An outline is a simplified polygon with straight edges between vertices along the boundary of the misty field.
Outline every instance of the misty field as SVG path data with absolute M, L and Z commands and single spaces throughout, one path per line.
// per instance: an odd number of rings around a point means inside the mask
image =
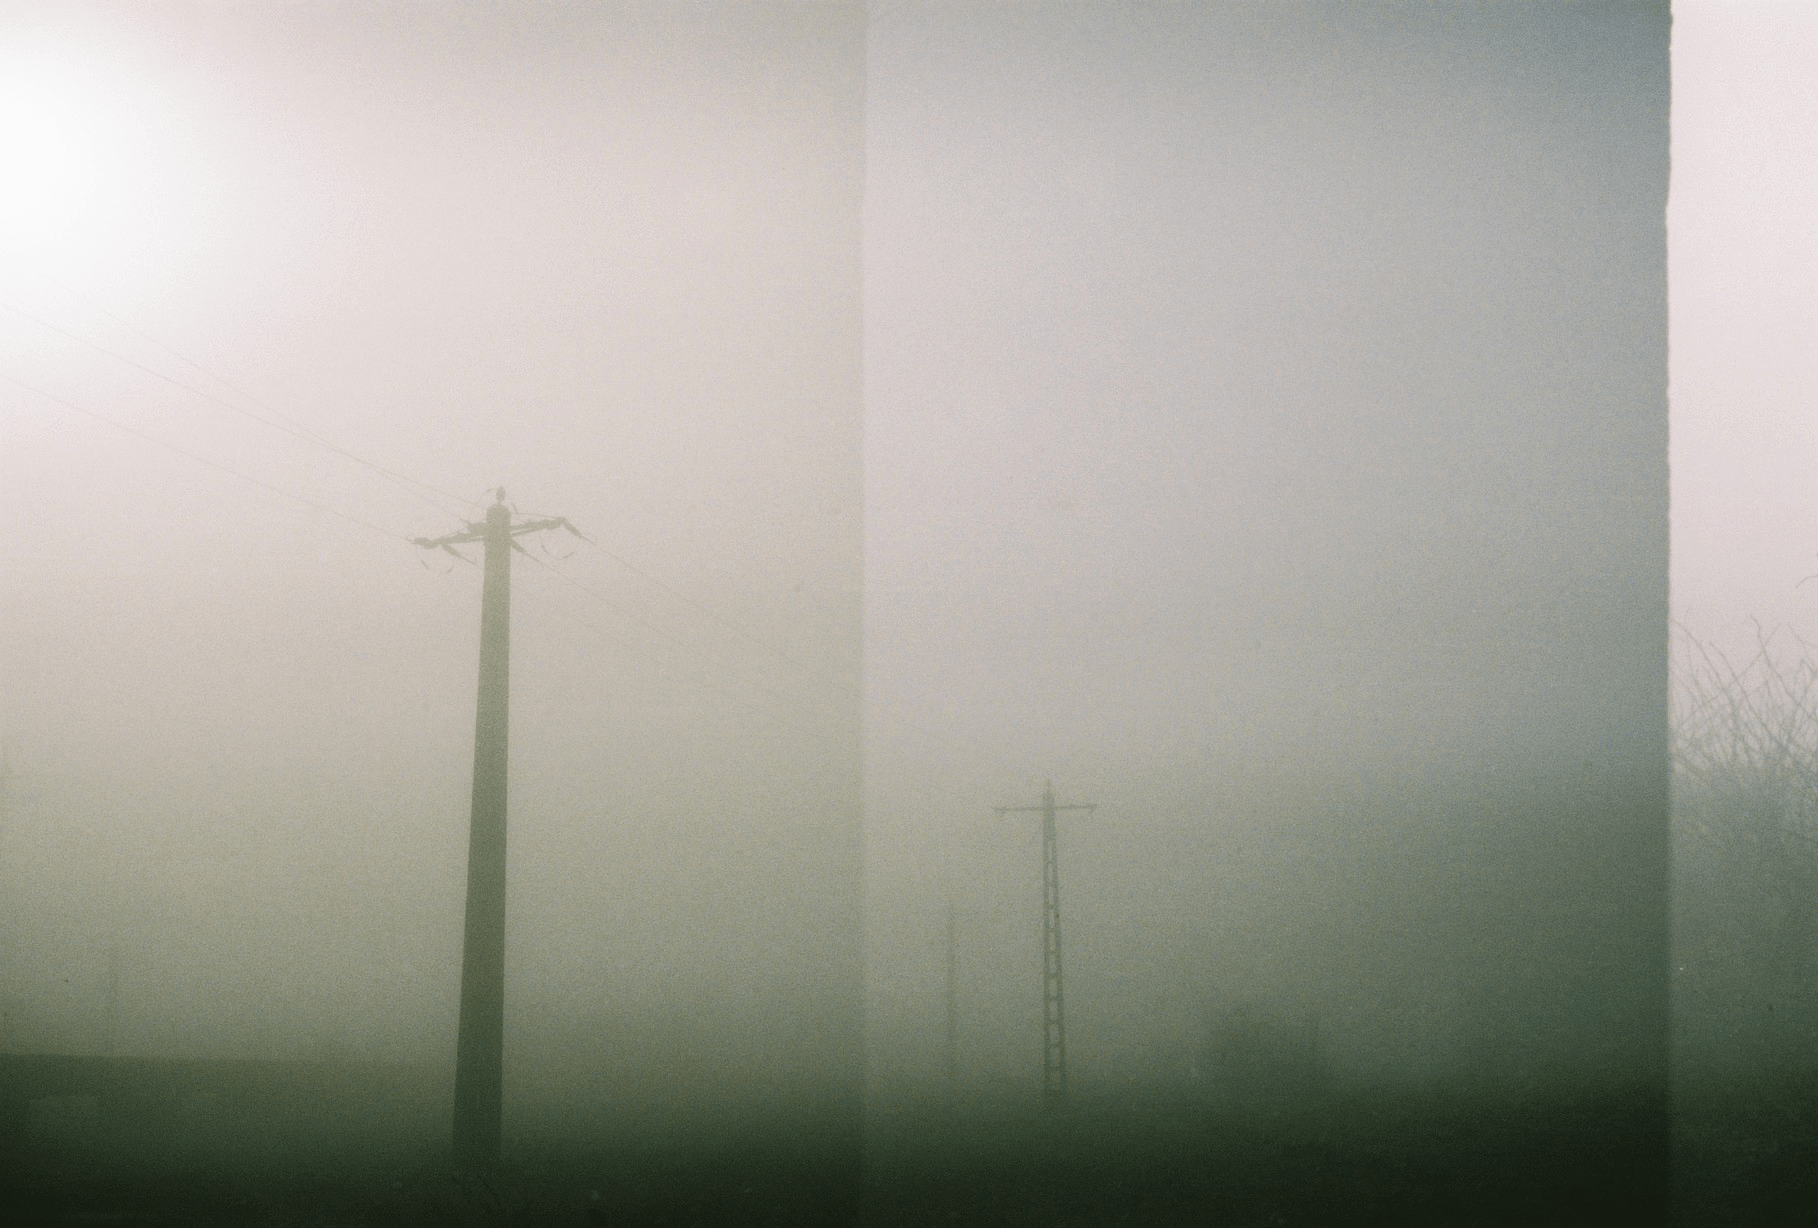
M 0 1218 L 10 1224 L 252 1224 L 667 1225 L 865 1223 L 883 1226 L 952 1224 L 1457 1225 L 1641 1224 L 1662 1222 L 1669 1182 L 1659 1099 L 1645 1090 L 1335 1088 L 1313 1099 L 1222 1106 L 1188 1098 L 1076 1098 L 1064 1113 L 1044 1113 L 1031 1102 L 873 1109 L 860 1180 L 850 1139 L 786 1114 L 716 1122 L 712 1113 L 626 1123 L 540 1117 L 521 1108 L 509 1122 L 505 1161 L 482 1177 L 457 1175 L 447 1158 L 446 1093 L 434 1081 L 300 1064 L 208 1090 L 146 1087 L 137 1096 L 12 1097 L 0 1184 Z M 1680 1092 L 1672 1162 L 1673 1222 L 1688 1225 L 1805 1223 L 1818 1195 L 1818 1073 L 1769 1085 L 1716 1084 Z

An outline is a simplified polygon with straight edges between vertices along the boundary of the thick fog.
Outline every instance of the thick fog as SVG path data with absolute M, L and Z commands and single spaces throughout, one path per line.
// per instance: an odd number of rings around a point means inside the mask
M 498 485 L 523 514 L 566 517 L 592 540 L 542 533 L 514 558 L 507 1049 L 507 1108 L 536 1094 L 597 1104 L 852 1086 L 859 1036 L 860 219 L 864 14 L 850 7 L 175 6 L 9 7 L 3 43 L 19 156 L 49 204 L 12 217 L 4 283 L 4 506 L 17 529 L 4 584 L 7 781 L 0 964 L 7 1044 L 15 1050 L 453 1061 L 479 628 L 480 568 L 409 544 L 477 520 Z
M 1674 6 L 1673 188 L 1668 215 L 1672 274 L 1673 502 L 1673 602 L 1675 619 L 1695 638 L 1741 658 L 1756 648 L 1756 621 L 1767 630 L 1785 626 L 1810 639 L 1818 628 L 1818 588 L 1804 579 L 1818 570 L 1818 507 L 1811 475 L 1818 460 L 1818 434 L 1809 410 L 1818 374 L 1808 335 L 1817 252 L 1807 221 L 1818 198 L 1818 100 L 1806 89 L 1804 67 L 1818 43 L 1818 13 L 1790 0 L 1738 6 L 1707 1 Z
M 1815 734 L 1808 701 L 1818 600 L 1818 527 L 1812 480 L 1818 445 L 1810 408 L 1818 371 L 1808 344 L 1818 252 L 1807 221 L 1818 198 L 1818 102 L 1805 69 L 1818 45 L 1818 12 L 1791 2 L 1728 7 L 1709 3 L 1676 6 L 1674 32 L 1673 194 L 1668 216 L 1672 273 L 1674 802 L 1673 1052 L 1676 1095 L 1685 1103 L 1699 1086 L 1746 1087 L 1757 1100 L 1772 1100 L 1808 1062 L 1818 1024 L 1811 901 L 1818 897 L 1818 853 L 1808 767 Z M 1683 1134 L 1697 1133 L 1696 1110 L 1680 1115 Z
M 573 521 L 514 556 L 506 1098 L 515 1127 L 828 1098 L 848 1110 L 863 1054 L 878 1100 L 944 1091 L 949 910 L 958 1068 L 966 1091 L 1019 1098 L 1039 1086 L 1043 1021 L 1038 820 L 993 807 L 1093 803 L 1059 820 L 1069 1062 L 1081 1090 L 1184 1088 L 1213 1023 L 1242 1008 L 1312 1027 L 1345 1078 L 1611 1082 L 1659 1075 L 1666 1010 L 1666 10 L 1665 5 L 1187 4 L 1148 5 L 15 6 L 2 39 L 13 167 L 0 317 L 0 483 L 13 533 L 1 595 L 7 777 L 0 851 L 0 1002 L 11 1051 L 452 1061 L 478 651 L 479 568 L 408 541 L 459 531 L 502 487 L 519 512 Z
M 991 807 L 1034 804 L 1047 777 L 1061 800 L 1100 807 L 1059 821 L 1069 1063 L 1079 1086 L 1183 1082 L 1211 1023 L 1240 1006 L 1318 1025 L 1336 1067 L 1358 1077 L 1625 1078 L 1658 1062 L 1664 1027 L 1666 518 L 1665 253 L 1667 55 L 1665 6 L 955 6 L 881 8 L 871 21 L 867 206 L 867 829 L 875 1087 L 936 1086 L 945 1058 L 945 903 L 955 908 L 959 1068 L 973 1088 L 1035 1079 L 1042 1051 L 1039 824 Z

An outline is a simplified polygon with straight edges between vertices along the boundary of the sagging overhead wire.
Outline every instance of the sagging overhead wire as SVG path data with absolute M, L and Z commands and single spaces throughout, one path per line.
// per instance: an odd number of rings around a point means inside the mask
M 434 496 L 471 511 L 479 503 L 384 467 L 344 448 L 293 419 L 216 372 L 49 275 L 40 273 L 47 281 L 160 350 L 270 414 L 266 417 L 166 372 L 147 365 L 9 303 L 0 303 L 15 315 L 257 423 L 333 453 L 371 471 L 441 512 L 449 509 L 426 496 Z M 414 543 L 413 539 L 210 459 L 1 371 L 0 376 L 19 388 L 192 461 L 393 540 Z M 671 662 L 568 612 L 558 613 L 706 691 L 766 710 L 786 726 L 802 732 L 809 729 L 791 714 L 797 710 L 782 694 L 740 673 L 731 676 L 774 702 L 767 703 L 731 690 L 707 677 L 678 668 Z M 807 676 L 825 681 L 829 679 L 650 573 L 604 547 L 564 518 L 548 518 L 585 544 L 595 546 L 615 562 Z M 692 646 L 526 552 L 525 557 L 687 652 Z M 442 546 L 453 558 L 472 566 L 478 564 L 449 545 Z M 564 562 L 572 554 L 550 557 Z M 814 704 L 815 715 L 826 716 Z
M 378 474 L 413 496 L 445 512 L 449 509 L 428 498 L 431 494 L 460 504 L 460 497 L 372 462 L 340 446 L 302 425 L 294 423 L 256 397 L 238 388 L 224 378 L 94 304 L 90 305 L 158 347 L 263 408 L 274 417 L 265 417 L 233 402 L 111 349 L 10 303 L 0 302 L 0 306 L 22 318 L 77 342 L 107 356 L 267 427 L 329 451 Z
M 527 560 L 655 634 L 688 652 L 698 652 L 695 646 L 634 613 L 608 597 L 527 551 L 516 538 L 529 533 L 560 529 L 583 541 L 591 540 L 564 516 L 528 517 L 509 502 L 503 488 L 494 490 L 496 504 L 493 510 L 505 510 L 511 517 L 523 517 L 523 523 L 511 523 L 503 537 L 512 550 L 525 556 Z M 487 522 L 472 519 L 460 530 L 437 538 L 417 537 L 409 540 L 424 550 L 440 549 L 464 559 L 453 547 L 460 544 L 485 541 L 496 545 Z M 735 671 L 732 676 L 779 703 L 790 704 L 787 698 L 753 678 Z
M 184 457 L 317 510 L 380 534 L 390 539 L 408 543 L 410 539 L 356 516 L 343 512 L 190 451 L 1 371 L 0 378 L 22 389 Z
M 749 643 L 769 653 L 810 679 L 840 691 L 848 689 L 836 679 L 801 662 L 765 640 L 721 615 L 712 609 L 617 554 L 568 524 L 566 528 L 585 543 L 597 549 L 608 558 L 696 610 Z
M 546 558 L 559 562 L 565 562 L 572 558 L 579 551 L 578 547 L 573 548 L 566 554 L 557 555 L 549 549 L 547 539 L 540 539 L 539 546 Z
M 685 651 L 696 651 L 694 646 L 626 609 L 602 594 L 526 551 L 526 559 L 574 588 L 595 598 L 624 617 L 628 618 Z M 734 672 L 733 677 L 785 706 L 795 707 L 788 698 L 746 674 Z M 819 716 L 826 716 L 813 702 L 805 705 Z
M 580 539 L 584 536 L 566 517 L 524 517 L 508 499 L 503 488 L 494 488 L 495 501 L 483 519 L 469 520 L 462 529 L 436 538 L 416 537 L 409 541 L 425 551 L 440 549 L 465 560 L 454 547 L 461 544 L 482 543 L 488 552 L 489 584 L 493 560 L 490 552 L 503 546 L 523 555 L 534 564 L 608 604 L 660 636 L 674 639 L 655 625 L 639 618 L 528 552 L 517 538 L 560 528 Z M 629 650 L 661 665 L 667 664 L 640 647 L 578 619 L 573 619 Z M 738 680 L 786 706 L 776 710 L 787 718 L 787 702 L 782 696 L 745 676 L 733 675 Z M 688 680 L 731 697 L 736 697 L 707 679 L 683 673 Z M 518 573 L 505 569 L 514 591 L 525 592 Z M 675 641 L 686 651 L 690 646 L 679 640 Z
M 69 297 L 97 312 L 160 350 L 263 409 L 306 439 L 360 464 L 378 473 L 421 498 L 424 492 L 460 503 L 460 497 L 427 483 L 376 464 L 348 451 L 197 360 L 186 355 L 65 282 L 40 268 L 32 268 L 31 272 Z M 57 329 L 79 340 L 73 333 Z
M 138 361 L 6 302 L 0 304 L 16 315 L 255 422 L 321 448 L 374 472 L 419 500 L 447 512 L 429 496 L 435 496 L 471 510 L 479 503 L 367 460 L 286 415 L 203 364 L 187 356 L 51 275 L 37 270 L 37 275 L 70 296 L 210 379 L 265 410 L 269 418 Z M 766 652 L 805 677 L 836 692 L 849 692 L 849 688 L 837 679 L 810 666 L 584 534 L 563 518 L 553 518 L 581 541 L 602 551 L 609 559 L 693 609 L 742 640 Z M 603 597 L 599 598 L 628 616 L 652 626 Z M 544 553 L 562 562 L 573 555 L 552 555 L 545 544 Z M 456 557 L 471 562 L 452 550 Z
M 217 471 L 378 534 L 390 540 L 418 545 L 418 541 L 245 473 L 157 437 L 62 396 L 1 371 L 0 379 L 60 406 Z M 752 695 L 741 694 L 704 675 L 681 668 L 645 648 L 558 607 L 553 607 L 557 614 L 707 692 L 765 711 L 782 725 L 798 733 L 815 735 L 821 732 L 802 722 L 799 713 L 785 696 L 742 674 L 731 676 L 773 702 L 766 704 Z M 527 552 L 525 558 L 617 609 L 615 604 Z M 635 620 L 687 650 L 690 646 L 644 620 Z M 448 545 L 447 552 L 464 563 L 475 563 Z M 571 525 L 563 524 L 578 537 L 582 535 Z M 815 707 L 814 714 L 824 718 L 828 715 Z
M 657 668 L 700 688 L 703 692 L 716 695 L 769 714 L 783 725 L 798 733 L 814 734 L 820 732 L 803 723 L 781 698 L 761 686 L 757 688 L 783 705 L 763 703 L 754 696 L 734 691 L 706 676 L 679 667 L 644 647 L 554 604 L 549 607 L 558 616 L 649 662 Z M 525 588 L 520 583 L 518 574 L 513 572 L 512 587 L 520 596 L 528 595 L 547 601 L 546 596 Z
M 411 539 L 365 520 L 290 491 L 188 450 L 4 372 L 0 372 L 0 379 L 54 403 L 193 461 L 311 508 L 357 525 L 395 541 L 419 545 L 419 539 Z M 678 669 L 634 643 L 567 612 L 557 610 L 562 616 L 708 691 L 749 703 L 756 702 L 748 697 L 742 697 L 707 678 Z M 791 727 L 801 731 L 807 729 L 789 716 L 787 700 L 773 691 L 742 677 L 740 679 L 785 707 L 769 709 Z M 442 548 L 455 558 L 470 565 L 475 562 L 445 544 Z M 526 554 L 527 558 L 554 572 L 534 556 Z
M 420 540 L 410 538 L 245 473 L 157 437 L 62 396 L 1 371 L 0 379 L 46 400 L 210 468 L 396 541 L 419 545 Z M 752 698 L 742 697 L 709 679 L 674 667 L 635 644 L 564 611 L 557 611 L 565 617 L 689 681 L 710 691 L 751 704 Z M 740 680 L 784 706 L 770 710 L 792 728 L 802 732 L 807 728 L 790 717 L 788 701 L 770 689 L 740 675 Z M 527 552 L 527 558 L 573 584 L 585 588 Z M 470 565 L 474 562 L 449 546 L 444 546 L 448 553 Z M 662 635 L 659 628 L 645 624 Z M 565 525 L 579 537 L 579 531 Z

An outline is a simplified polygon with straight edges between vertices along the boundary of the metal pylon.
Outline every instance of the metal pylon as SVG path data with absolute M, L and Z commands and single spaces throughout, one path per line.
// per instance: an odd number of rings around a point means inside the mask
M 1056 805 L 1050 781 L 1045 784 L 1041 805 L 1034 807 L 996 807 L 997 813 L 1034 812 L 1042 815 L 1044 1016 L 1043 1099 L 1049 1106 L 1057 1106 L 1067 1099 L 1069 1089 L 1066 1050 L 1056 812 L 1064 810 L 1095 811 L 1095 804 Z

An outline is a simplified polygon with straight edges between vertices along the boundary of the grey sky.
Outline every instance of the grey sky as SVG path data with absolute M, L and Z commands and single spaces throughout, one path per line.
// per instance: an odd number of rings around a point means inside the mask
M 6 734 L 16 790 L 6 829 L 5 993 L 17 1044 L 89 1047 L 106 947 L 124 947 L 123 1048 L 278 1055 L 333 1041 L 361 1054 L 437 1059 L 451 1049 L 472 738 L 479 571 L 401 540 L 451 531 L 501 482 L 523 512 L 568 516 L 598 547 L 563 536 L 516 562 L 509 1000 L 518 1086 L 548 1054 L 592 1068 L 659 1033 L 694 1057 L 733 1036 L 786 1066 L 856 1062 L 857 957 L 862 12 L 842 7 L 172 6 L 11 6 L 4 36 L 19 162 L 64 209 L 12 212 L 5 303 L 0 369 L 120 425 L 6 385 L 3 496 L 21 535 L 4 586 Z M 454 495 L 421 493 L 82 344 L 59 329 Z M 256 395 L 255 405 L 160 350 L 108 312 Z M 235 471 L 232 477 L 118 428 L 126 427 Z
M 978 918 L 967 938 L 973 1042 L 1007 1070 L 1039 1030 L 1035 836 L 997 831 L 989 805 L 1032 802 L 1044 779 L 1105 809 L 1063 835 L 1072 1013 L 1082 1069 L 1181 1064 L 1207 1009 L 1242 998 L 1319 1011 L 1351 1061 L 1430 1069 L 1483 1046 L 1551 1048 L 1628 1028 L 1643 1051 L 1660 987 L 1648 965 L 1660 936 L 1659 764 L 1665 600 L 1665 13 L 1657 8 L 1159 5 L 889 8 L 872 22 L 867 217 L 868 743 L 872 914 L 897 916 L 922 963 L 877 986 L 893 1011 L 937 1037 L 940 878 Z M 908 1032 L 874 1046 L 874 1063 L 915 1062 Z
M 1788 2 L 1730 4 L 1703 2 L 1676 5 L 1674 33 L 1674 188 L 1668 216 L 1672 276 L 1673 498 L 1673 583 L 1675 615 L 1693 635 L 1735 654 L 1753 650 L 1756 618 L 1767 628 L 1789 626 L 1810 640 L 1818 628 L 1818 588 L 1800 581 L 1818 570 L 1818 513 L 1811 476 L 1818 465 L 1818 432 L 1811 409 L 1818 376 L 1809 344 L 1813 308 L 1810 290 L 1818 259 L 1807 221 L 1818 196 L 1818 104 L 1803 71 L 1818 43 L 1818 19 L 1806 5 Z
M 616 1009 L 738 1015 L 736 984 L 814 949 L 754 938 L 799 921 L 802 885 L 852 862 L 862 580 L 874 1058 L 912 1072 L 932 1062 L 942 896 L 962 909 L 970 1047 L 980 1073 L 1024 1070 L 1038 1002 L 1035 838 L 988 808 L 1032 802 L 1044 779 L 1103 810 L 1065 829 L 1071 1018 L 1086 1069 L 1173 1070 L 1208 1008 L 1244 996 L 1318 1009 L 1349 1059 L 1400 1068 L 1650 1026 L 1666 561 L 1665 6 L 917 5 L 838 6 L 462 8 L 13 7 L 6 53 L 81 102 L 69 130 L 101 152 L 75 206 L 14 211 L 5 302 L 233 399 L 93 308 L 101 304 L 354 452 L 472 500 L 501 480 L 525 511 L 568 515 L 611 550 L 763 641 L 762 648 L 593 549 L 559 565 L 620 608 L 522 565 L 514 667 L 514 922 L 525 1010 L 574 1033 L 610 984 Z M 478 573 L 293 503 L 8 386 L 0 476 L 15 538 L 4 599 L 6 734 L 18 797 L 4 834 L 14 909 L 4 993 L 71 1045 L 109 942 L 128 945 L 134 1044 L 294 1047 L 338 1026 L 375 1052 L 435 1052 L 450 1039 Z M 1702 30 L 1712 74 L 1676 87 L 1680 105 L 1714 100 L 1675 130 L 1675 589 L 1681 615 L 1726 628 L 1804 574 L 1796 541 L 1731 548 L 1729 490 L 1755 489 L 1774 525 L 1799 521 L 1794 449 L 1762 427 L 1776 465 L 1715 447 L 1735 372 L 1770 370 L 1723 295 L 1798 292 L 1803 246 L 1778 246 L 1769 277 L 1710 238 L 1803 112 L 1762 92 L 1728 100 L 1714 8 L 1682 8 L 1678 65 Z M 401 536 L 445 531 L 462 509 L 435 505 L 10 313 L 0 324 L 0 370 Z M 1796 404 L 1797 367 L 1748 378 L 1750 404 Z M 1734 108 L 1772 117 L 1755 143 L 1712 139 Z

